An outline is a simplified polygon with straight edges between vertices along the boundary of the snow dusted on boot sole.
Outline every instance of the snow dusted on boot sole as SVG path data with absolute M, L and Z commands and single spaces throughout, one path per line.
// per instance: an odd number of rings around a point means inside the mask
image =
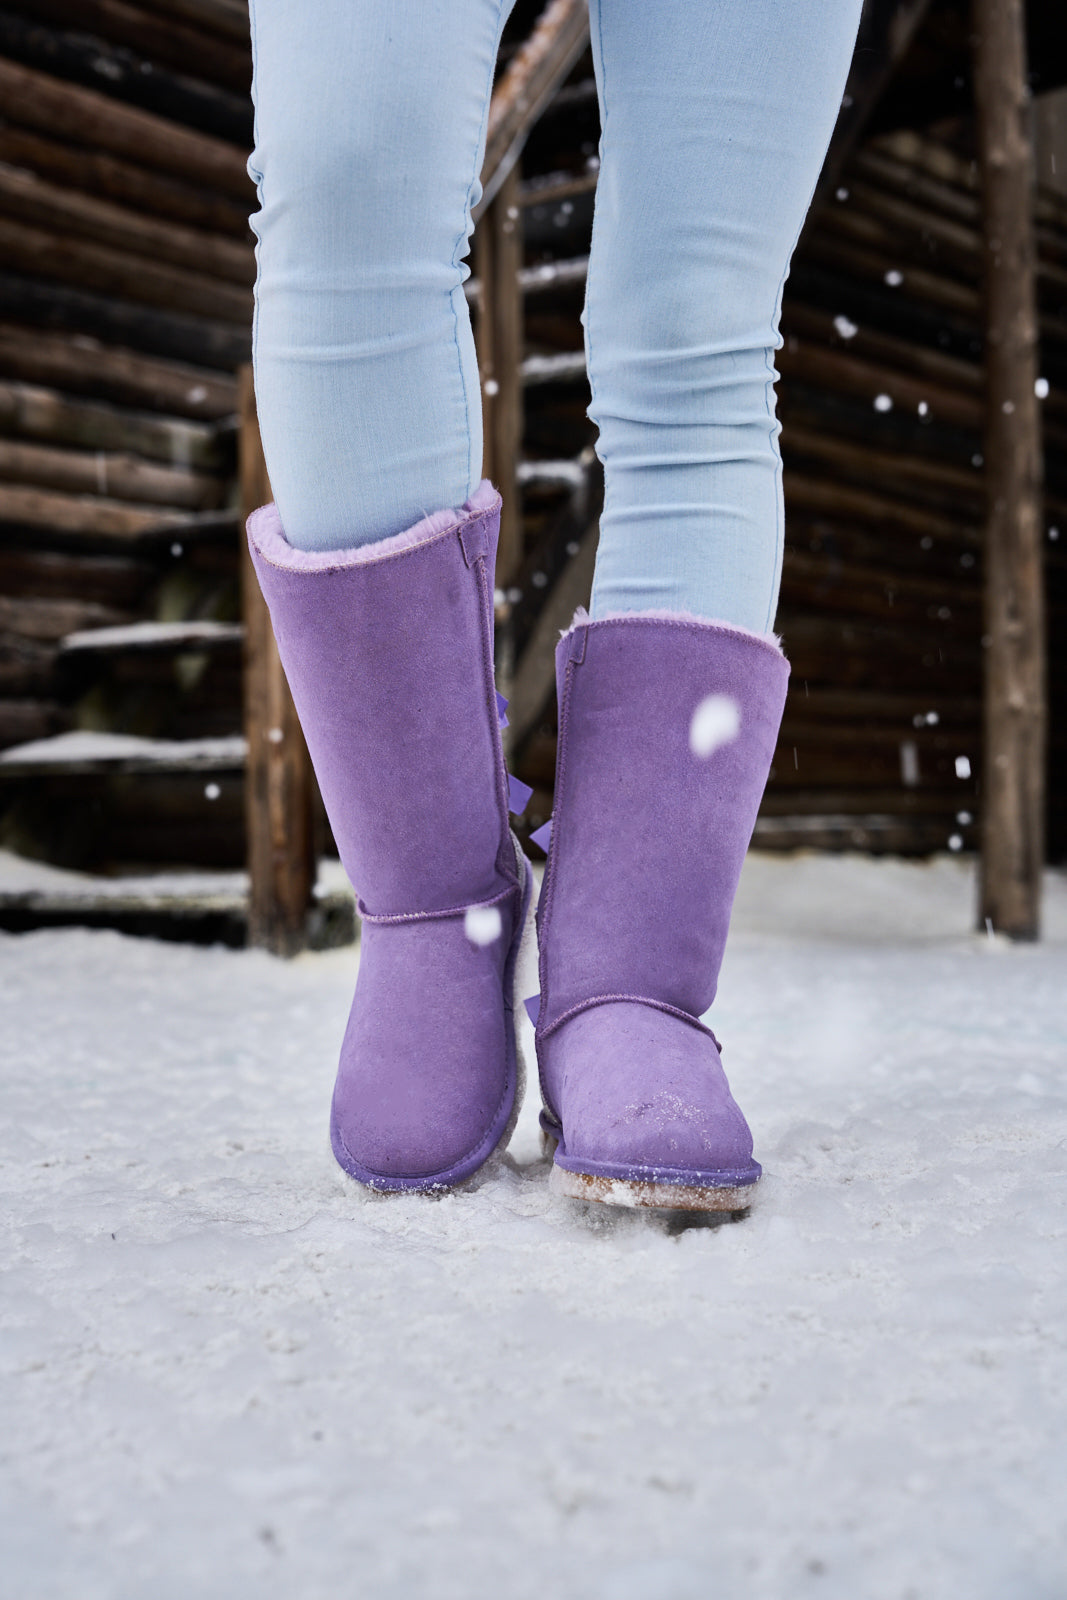
M 358 956 L 342 950 L 283 964 L 264 955 L 158 944 L 80 929 L 0 937 L 6 1279 L 0 1308 L 3 1594 L 13 1600 L 244 1600 L 248 1597 L 474 1600 L 699 1600 L 722 1593 L 754 1600 L 1060 1600 L 1067 1591 L 1067 1282 L 1067 1007 L 1067 881 L 1050 875 L 1047 942 L 1024 948 L 974 935 L 969 863 L 749 857 L 712 1024 L 766 1171 L 747 1221 L 708 1226 L 551 1196 L 532 1091 L 510 1148 L 464 1190 L 441 1197 L 368 1195 L 336 1171 L 325 1142 L 329 1095 Z

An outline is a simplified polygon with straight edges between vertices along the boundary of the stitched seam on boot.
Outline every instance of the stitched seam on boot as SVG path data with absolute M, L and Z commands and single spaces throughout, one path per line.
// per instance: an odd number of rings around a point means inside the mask
M 775 635 L 765 636 L 724 621 L 696 618 L 683 613 L 657 613 L 653 615 L 644 613 L 619 613 L 597 618 L 584 617 L 562 633 L 560 638 L 566 638 L 579 628 L 600 629 L 618 624 L 633 625 L 664 625 L 701 634 L 711 633 L 744 640 L 767 651 L 779 660 L 788 661 Z
M 251 514 L 246 525 L 248 537 L 258 558 L 276 570 L 295 575 L 310 577 L 333 575 L 338 573 L 359 571 L 363 567 L 380 564 L 414 554 L 457 534 L 463 528 L 489 522 L 496 513 L 497 507 L 473 514 L 468 513 L 439 532 L 419 542 L 403 546 L 376 556 L 363 556 L 362 551 L 372 549 L 373 545 L 354 547 L 350 551 L 342 552 L 350 558 L 327 565 L 309 567 L 281 562 L 265 551 L 256 539 L 253 522 L 260 514 L 260 510 Z
M 361 920 L 376 925 L 382 925 L 463 918 L 469 910 L 494 906 L 515 892 L 521 886 L 510 883 L 493 897 L 477 902 L 469 902 L 459 906 L 431 911 L 418 911 L 387 913 L 375 913 L 368 911 L 361 899 L 357 901 L 357 907 Z
M 548 1025 L 540 1037 L 547 1039 L 571 1019 L 589 1010 L 602 1005 L 614 1003 L 636 1004 L 668 1014 L 692 1026 L 712 1039 L 718 1049 L 722 1050 L 712 1030 L 698 1018 L 679 1008 L 651 997 L 629 993 L 614 993 L 595 996 L 577 1003 Z
M 555 817 L 541 903 L 538 911 L 543 910 L 540 920 L 539 982 L 540 1004 L 538 1021 L 548 1013 L 550 988 L 549 981 L 548 944 L 555 890 L 555 871 L 564 812 L 568 758 L 570 708 L 574 673 L 578 663 L 572 653 L 567 661 L 558 730 Z M 548 1099 L 544 1076 L 541 1047 L 545 1033 L 539 1025 L 535 1030 L 535 1045 L 542 1102 L 558 1118 Z
M 482 555 L 475 559 L 474 566 L 479 593 L 480 609 L 479 621 L 483 670 L 484 705 L 490 726 L 491 757 L 494 769 L 494 779 L 500 835 L 496 853 L 496 869 L 507 883 L 517 885 L 517 878 L 512 878 L 515 868 L 514 856 L 510 846 L 511 831 L 509 818 L 507 773 L 496 707 L 496 684 L 492 650 L 492 594 L 488 579 L 486 557 Z

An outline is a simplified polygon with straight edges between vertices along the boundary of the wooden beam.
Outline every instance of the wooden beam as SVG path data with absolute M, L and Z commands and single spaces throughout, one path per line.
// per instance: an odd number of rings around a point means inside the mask
M 522 261 L 522 224 L 517 195 L 518 187 L 517 168 L 506 177 L 476 234 L 478 274 L 482 289 L 478 320 L 478 351 L 483 413 L 483 475 L 493 482 L 502 495 L 503 504 L 496 570 L 496 586 L 507 588 L 520 564 L 522 531 L 516 473 L 522 434 L 522 390 L 521 367 L 523 347 L 522 293 L 519 278 Z
M 868 0 L 863 9 L 856 47 L 831 145 L 818 181 L 809 214 L 809 220 L 814 219 L 837 186 L 845 164 L 907 51 L 930 5 L 930 0 Z
M 169 19 L 122 0 L 31 0 L 31 15 L 108 40 L 126 50 L 136 49 L 151 62 L 164 64 L 190 76 L 217 83 L 247 95 L 251 76 L 251 59 L 246 16 L 243 39 L 228 42 L 181 20 Z
M 155 0 L 155 9 L 181 19 L 194 27 L 204 27 L 239 44 L 247 44 L 249 36 L 248 6 L 241 0 Z
M 287 957 L 306 947 L 316 868 L 313 841 L 314 778 L 304 739 L 277 651 L 267 607 L 263 600 L 245 541 L 242 536 L 242 590 L 245 633 L 244 720 L 248 749 L 245 798 L 250 893 L 248 942 Z M 241 494 L 245 515 L 272 498 L 258 430 L 251 366 L 244 366 L 240 374 L 241 456 Z
M 480 215 L 493 199 L 502 182 L 517 162 L 530 131 L 587 46 L 589 33 L 587 0 L 549 0 L 531 34 L 509 62 L 494 91 L 489 112 L 486 151 L 481 177 L 484 195 L 475 215 Z
M 190 130 L 139 108 L 120 103 L 99 92 L 53 78 L 48 74 L 0 57 L 0 98 L 6 119 L 39 130 L 52 138 L 70 139 L 73 143 L 106 151 L 168 174 L 179 171 L 186 182 L 199 183 L 251 204 L 253 189 L 245 167 L 245 152 L 224 140 Z
M 242 202 L 104 152 L 65 143 L 11 123 L 0 125 L 0 160 L 62 183 L 65 187 L 137 207 L 143 214 L 163 217 L 172 222 L 183 222 L 252 245 L 248 222 L 249 202 Z
M 0 321 L 0 367 L 5 377 L 172 415 L 216 420 L 232 415 L 236 409 L 236 383 L 229 375 L 145 356 L 91 339 L 72 337 Z
M 116 499 L 194 510 L 217 510 L 228 499 L 230 484 L 225 478 L 197 473 L 187 468 L 150 463 L 127 452 L 89 452 L 14 441 L 0 436 L 0 482 L 20 483 L 76 494 L 95 494 Z
M 91 196 L 50 182 L 34 174 L 0 162 L 0 207 L 6 216 L 66 235 L 79 235 L 97 243 L 249 288 L 254 284 L 256 269 L 252 241 L 238 242 L 210 232 L 144 215 L 140 210 Z
M 131 541 L 152 530 L 176 527 L 184 521 L 184 514 L 177 511 L 162 511 L 158 506 L 133 504 L 99 496 L 66 494 L 33 487 L 0 482 L 0 523 L 23 529 L 38 529 L 59 534 L 86 536 L 107 541 Z
M 1042 469 L 1041 420 L 1034 387 L 1038 371 L 1029 94 L 1025 58 L 1025 18 L 1022 0 L 973 0 L 973 38 L 978 147 L 982 180 L 985 239 L 986 483 L 985 753 L 982 793 L 982 840 L 979 923 L 1020 939 L 1037 939 L 1040 929 L 1041 877 L 1044 863 L 1047 708 L 1046 697 L 1046 632 L 1043 588 L 1041 490 Z
M 215 429 L 205 424 L 176 418 L 145 415 L 94 402 L 74 400 L 49 388 L 0 380 L 0 433 L 47 443 L 66 444 L 97 450 L 129 451 L 152 460 L 189 466 L 209 472 L 226 469 L 227 453 L 221 446 Z
M 44 25 L 36 16 L 30 20 L 0 9 L 0 49 L 5 57 L 43 70 L 61 80 L 94 87 L 103 80 L 115 101 L 131 102 L 165 118 L 180 127 L 193 128 L 247 150 L 253 141 L 253 108 L 246 88 L 252 72 L 238 95 L 203 80 L 172 71 L 154 61 L 146 60 L 125 46 L 116 46 L 83 30 L 67 31 Z
M 223 372 L 232 383 L 234 371 L 251 355 L 251 326 L 223 322 L 136 303 L 33 276 L 0 270 L 0 314 L 7 322 L 94 337 L 105 343 Z
M 96 243 L 61 230 L 33 227 L 0 214 L 0 253 L 6 263 L 20 271 L 155 307 L 177 310 L 250 328 L 254 302 L 250 286 L 246 289 L 181 268 L 162 265 L 148 257 Z

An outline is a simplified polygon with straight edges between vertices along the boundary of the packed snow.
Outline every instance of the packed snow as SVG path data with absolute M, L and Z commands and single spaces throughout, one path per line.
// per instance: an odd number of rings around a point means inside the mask
M 1067 1590 L 1067 1185 L 1067 879 L 1049 874 L 1045 942 L 1025 947 L 975 933 L 971 863 L 751 855 L 712 1021 L 767 1174 L 748 1220 L 698 1226 L 550 1197 L 530 1099 L 510 1149 L 465 1190 L 443 1197 L 371 1197 L 335 1170 L 325 1137 L 328 1094 L 359 953 L 349 948 L 282 963 L 261 953 L 166 945 L 77 928 L 0 937 L 6 1279 L 0 1310 L 3 1592 L 10 1600 L 244 1600 L 248 1597 L 625 1600 L 805 1600 L 1061 1600 Z

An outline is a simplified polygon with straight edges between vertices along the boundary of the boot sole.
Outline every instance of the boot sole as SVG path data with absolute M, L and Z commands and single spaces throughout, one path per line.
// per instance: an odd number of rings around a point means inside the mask
M 701 1185 L 615 1178 L 603 1175 L 571 1171 L 553 1163 L 548 1184 L 553 1193 L 567 1198 L 633 1209 L 656 1209 L 701 1212 L 742 1212 L 750 1207 L 754 1198 L 755 1183 L 738 1186 Z M 545 1156 L 554 1157 L 558 1142 L 542 1129 L 542 1148 Z

